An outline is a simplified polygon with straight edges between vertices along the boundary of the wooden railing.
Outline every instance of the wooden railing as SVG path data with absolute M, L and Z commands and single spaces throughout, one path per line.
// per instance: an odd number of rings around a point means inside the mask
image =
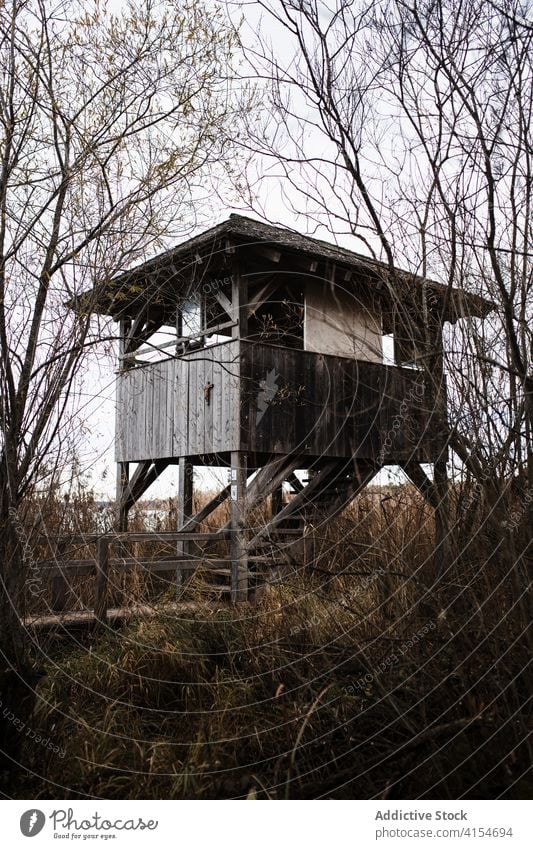
M 73 534 L 55 539 L 56 556 L 40 563 L 40 573 L 45 577 L 52 579 L 52 599 L 50 608 L 53 613 L 64 612 L 71 579 L 88 575 L 95 575 L 95 589 L 93 610 L 95 619 L 101 621 L 106 619 L 109 603 L 109 577 L 111 570 L 121 573 L 139 569 L 150 574 L 175 572 L 177 577 L 180 572 L 194 571 L 200 568 L 214 574 L 227 575 L 234 582 L 235 574 L 230 568 L 232 562 L 229 556 L 210 559 L 203 554 L 167 558 L 152 557 L 112 556 L 113 546 L 129 543 L 174 543 L 179 542 L 212 543 L 231 540 L 232 530 L 225 528 L 215 532 L 122 532 L 99 534 Z M 95 545 L 95 556 L 91 558 L 67 560 L 62 553 L 74 545 Z M 299 529 L 278 529 L 276 533 L 282 536 L 302 534 Z M 271 558 L 252 557 L 254 562 Z
M 128 532 L 97 534 L 75 534 L 62 537 L 56 541 L 57 552 L 54 559 L 42 561 L 40 568 L 42 575 L 52 579 L 52 596 L 51 611 L 60 612 L 64 610 L 69 586 L 69 579 L 94 574 L 95 580 L 94 615 L 97 620 L 104 620 L 107 614 L 109 574 L 112 569 L 116 572 L 128 572 L 138 568 L 151 574 L 173 571 L 191 571 L 199 568 L 218 569 L 230 560 L 216 559 L 211 560 L 193 556 L 165 559 L 154 557 L 145 558 L 112 556 L 113 545 L 123 545 L 127 543 L 141 543 L 208 542 L 224 541 L 230 538 L 230 532 L 225 530 L 210 533 L 186 532 Z M 96 545 L 95 557 L 91 558 L 72 560 L 64 559 L 60 553 L 73 545 Z

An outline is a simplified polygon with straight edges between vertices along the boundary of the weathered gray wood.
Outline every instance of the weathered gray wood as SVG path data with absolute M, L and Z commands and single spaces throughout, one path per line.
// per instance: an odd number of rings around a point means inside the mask
M 178 522 L 178 531 L 182 532 L 185 526 L 191 519 L 193 511 L 193 490 L 194 468 L 193 464 L 186 458 L 182 457 L 179 461 Z M 177 554 L 184 559 L 191 553 L 191 545 L 189 540 L 182 539 L 177 544 Z M 176 573 L 176 588 L 181 588 L 183 581 L 182 569 L 177 568 Z
M 281 485 L 275 487 L 272 493 L 271 498 L 271 515 L 274 516 L 278 513 L 283 509 L 283 484 L 279 484 Z
M 151 531 L 141 532 L 134 531 L 106 533 L 108 534 L 92 533 L 64 534 L 59 539 L 66 544 L 87 544 L 96 543 L 99 539 L 104 538 L 111 542 L 175 542 L 181 540 L 205 541 L 230 538 L 228 532 L 223 530 L 198 533 L 193 532 L 159 532 Z M 41 539 L 46 540 L 49 538 L 43 535 Z
M 139 616 L 150 618 L 161 613 L 170 613 L 181 615 L 188 613 L 200 613 L 204 610 L 218 610 L 223 602 L 203 600 L 201 601 L 183 602 L 161 605 L 133 605 L 126 608 L 109 608 L 107 612 L 107 621 L 115 621 L 126 620 L 132 617 Z M 89 610 L 61 612 L 53 615 L 34 615 L 25 617 L 22 621 L 23 627 L 35 629 L 58 628 L 64 629 L 91 626 L 95 623 L 94 611 Z M 225 587 L 217 587 L 217 593 L 224 594 L 226 590 Z
M 248 315 L 254 314 L 272 295 L 280 286 L 281 282 L 279 275 L 271 274 L 264 284 L 252 295 L 250 296 L 247 307 L 248 307 Z
M 68 588 L 68 584 L 64 575 L 60 567 L 56 567 L 52 577 L 52 589 L 51 610 L 58 612 L 63 610 L 65 607 Z
M 438 506 L 439 500 L 438 493 L 434 484 L 427 476 L 419 463 L 412 461 L 400 463 L 401 467 L 414 485 L 421 493 L 430 505 L 435 508 Z
M 236 321 L 231 320 L 204 329 L 194 334 L 188 336 L 180 337 L 176 340 L 176 344 L 182 344 L 209 336 L 218 335 L 236 326 Z
M 247 488 L 247 509 L 249 510 L 265 499 L 289 477 L 300 464 L 300 458 L 296 457 L 283 457 L 276 459 L 261 469 L 259 471 Z
M 171 448 L 173 455 L 178 457 L 187 455 L 189 448 L 189 393 L 188 370 L 188 362 L 176 361 L 172 390 L 175 394 L 173 401 L 173 431 Z
M 354 469 L 347 475 L 347 465 L 342 463 L 336 477 L 334 474 L 331 482 L 337 491 L 332 494 L 326 493 L 326 498 L 322 498 L 320 489 L 310 498 L 309 506 L 320 511 L 321 522 L 326 523 L 331 521 L 343 512 L 346 508 L 366 487 L 379 471 L 381 467 L 376 464 L 356 460 Z
M 139 464 L 126 491 L 124 499 L 127 510 L 140 498 L 155 481 L 168 465 L 169 460 L 164 460 L 159 460 L 154 463 L 149 461 Z
M 238 257 L 236 257 L 233 263 L 232 284 L 232 317 L 236 324 L 233 330 L 233 337 L 242 339 L 246 338 L 248 330 L 248 280 L 246 276 L 242 274 Z
M 247 460 L 246 455 L 240 452 L 233 452 L 231 459 L 231 478 L 230 482 L 231 490 L 230 494 L 231 502 L 230 512 L 231 516 L 231 599 L 233 603 L 248 601 L 248 571 L 246 541 L 246 523 L 247 515 L 246 506 Z
M 230 300 L 221 290 L 222 289 L 217 289 L 214 294 L 216 300 L 230 318 L 232 315 L 232 304 Z M 233 322 L 230 323 L 233 325 Z
M 306 506 L 306 504 L 310 503 L 314 495 L 320 488 L 335 469 L 337 465 L 336 461 L 329 460 L 324 466 L 310 481 L 305 488 L 291 499 L 276 516 L 272 517 L 271 521 L 263 528 L 259 531 L 247 545 L 247 550 L 251 551 L 264 537 L 269 535 L 283 520 Z
M 123 462 L 117 464 L 116 499 L 116 527 L 118 531 L 127 531 L 129 506 L 126 496 L 129 483 L 129 463 Z
M 126 573 L 138 568 L 143 571 L 158 573 L 169 571 L 174 572 L 178 567 L 183 571 L 219 569 L 223 566 L 231 566 L 231 558 L 208 558 L 202 555 L 165 560 L 154 558 L 143 559 L 133 558 L 109 558 L 109 570 Z M 42 566 L 40 571 L 43 576 L 53 580 L 59 577 L 63 578 L 67 589 L 69 585 L 68 580 L 77 577 L 96 574 L 97 566 L 95 560 L 79 560 L 65 561 L 59 566 Z M 271 562 L 271 556 L 251 555 L 248 559 L 257 562 Z M 300 535 L 301 531 L 293 530 L 294 535 Z M 55 609 L 52 605 L 51 609 Z
M 61 538 L 57 538 L 54 546 L 55 552 L 54 562 L 56 566 L 56 570 L 52 576 L 52 590 L 51 609 L 54 611 L 60 611 L 65 608 L 68 590 L 68 581 L 61 567 L 65 550 L 65 546 Z
M 223 452 L 227 437 L 223 430 L 222 419 L 222 388 L 225 384 L 225 376 L 222 369 L 221 357 L 224 355 L 224 346 L 215 346 L 212 352 L 213 358 L 213 373 L 212 375 L 213 387 L 211 395 L 212 399 L 211 401 L 213 412 L 213 434 L 212 436 L 214 452 Z
M 199 511 L 187 521 L 186 520 L 180 530 L 185 531 L 192 531 L 194 527 L 201 523 L 203 521 L 221 504 L 229 497 L 231 486 L 229 484 L 224 488 L 215 496 Z
M 433 424 L 434 416 L 420 373 L 410 370 L 236 339 L 187 354 L 177 359 L 133 369 L 118 376 L 117 395 L 117 462 L 204 455 L 242 450 L 264 455 L 284 455 L 297 451 L 305 458 L 330 457 L 351 457 L 354 450 L 359 459 L 379 459 L 385 462 L 432 462 L 442 449 L 443 435 Z M 258 404 L 265 400 L 264 386 L 268 375 L 273 388 L 267 393 L 264 412 L 260 417 Z M 208 404 L 205 393 L 207 386 L 211 386 Z
M 300 492 L 303 490 L 304 486 L 299 480 L 293 472 L 292 474 L 287 477 L 287 481 L 291 487 L 294 492 Z
M 349 458 L 355 453 L 359 459 L 379 459 L 386 464 L 411 459 L 420 462 L 430 462 L 439 455 L 444 437 L 434 425 L 434 415 L 430 397 L 419 372 L 373 363 L 243 340 L 241 344 L 241 444 L 250 452 L 288 454 L 296 451 L 306 458 L 332 457 Z M 265 381 L 269 386 L 269 392 L 264 391 Z
M 256 506 L 263 501 L 283 482 L 293 469 L 298 467 L 299 463 L 298 458 L 292 457 L 281 457 L 274 460 L 258 471 L 257 475 L 253 479 L 246 487 L 246 498 L 245 509 L 248 514 Z M 232 528 L 232 518 L 223 526 L 222 530 L 228 530 Z
M 222 452 L 239 447 L 239 340 L 222 343 L 169 360 L 132 369 L 119 375 L 117 389 L 117 429 L 116 456 L 117 462 L 131 462 L 159 458 L 172 458 Z M 205 386 L 212 383 L 208 404 L 205 397 Z

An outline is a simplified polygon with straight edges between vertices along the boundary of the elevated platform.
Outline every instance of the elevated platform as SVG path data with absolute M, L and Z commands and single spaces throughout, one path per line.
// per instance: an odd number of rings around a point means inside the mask
M 301 456 L 302 469 L 325 458 L 378 460 L 383 464 L 412 460 L 429 464 L 441 455 L 446 438 L 435 414 L 433 398 L 420 371 L 350 358 L 327 355 L 270 344 L 235 339 L 159 362 L 131 367 L 119 374 L 117 386 L 116 462 L 176 462 L 181 457 L 212 465 L 230 465 L 232 451 L 247 452 L 249 468 L 263 465 L 265 458 L 293 454 Z

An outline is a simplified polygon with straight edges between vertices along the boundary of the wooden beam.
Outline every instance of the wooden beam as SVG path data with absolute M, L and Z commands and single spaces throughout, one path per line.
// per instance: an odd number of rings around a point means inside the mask
M 232 303 L 230 299 L 219 289 L 213 294 L 215 298 L 219 304 L 227 314 L 230 318 L 232 315 Z
M 129 485 L 129 462 L 118 462 L 117 467 L 116 496 L 116 528 L 119 532 L 127 530 L 128 522 L 128 517 L 129 507 L 125 496 Z
M 349 477 L 345 477 L 346 467 L 345 461 L 341 461 L 341 468 L 339 468 L 339 474 L 330 482 L 334 486 L 338 479 L 340 492 L 330 500 L 329 504 L 325 505 L 323 512 L 324 521 L 330 522 L 343 512 L 346 508 L 362 491 L 379 471 L 382 466 L 368 462 L 355 460 L 355 471 Z
M 284 456 L 276 459 L 259 470 L 256 476 L 248 487 L 247 498 L 247 510 L 253 508 L 256 504 L 265 499 L 279 486 L 284 482 L 287 478 L 301 463 L 301 459 L 298 457 Z
M 229 484 L 224 488 L 215 496 L 199 511 L 187 521 L 183 525 L 180 530 L 185 531 L 190 531 L 199 524 L 206 518 L 230 496 L 231 484 Z
M 153 461 L 143 461 L 138 464 L 123 494 L 124 502 L 131 502 L 130 506 L 136 501 L 134 494 L 143 478 L 149 471 Z
M 267 535 L 273 530 L 286 518 L 301 509 L 305 507 L 307 503 L 311 503 L 312 497 L 330 476 L 338 464 L 338 460 L 333 460 L 326 463 L 322 469 L 314 476 L 301 492 L 294 496 L 294 498 L 275 516 L 271 520 L 268 524 L 257 533 L 248 545 L 248 550 L 251 551 L 263 537 Z
M 118 351 L 118 367 L 120 371 L 124 366 L 125 344 L 131 328 L 131 320 L 127 319 L 120 319 L 119 324 Z
M 202 330 L 188 336 L 184 336 L 180 337 L 175 340 L 176 345 L 184 344 L 191 341 L 205 337 L 219 334 L 224 330 L 228 330 L 237 326 L 238 322 L 233 320 L 232 321 L 224 322 L 218 325 L 202 329 Z
M 409 461 L 399 464 L 414 485 L 421 493 L 432 508 L 437 508 L 439 504 L 439 497 L 435 486 L 431 480 L 429 479 L 419 463 L 415 461 Z
M 198 533 L 194 531 L 188 532 L 158 532 L 154 531 L 140 532 L 135 531 L 104 533 L 82 533 L 61 535 L 58 539 L 66 545 L 87 544 L 96 543 L 103 537 L 114 543 L 123 542 L 175 542 L 183 539 L 203 541 L 229 539 L 229 533 L 223 529 L 213 532 Z M 50 538 L 43 534 L 39 538 L 46 542 Z
M 62 611 L 65 607 L 68 589 L 69 587 L 67 579 L 63 571 L 63 559 L 66 546 L 60 538 L 56 539 L 54 547 L 55 553 L 54 561 L 56 570 L 53 574 L 52 581 L 52 594 L 51 609 L 56 612 Z
M 274 516 L 278 513 L 283 509 L 283 483 L 282 483 L 275 487 L 271 494 L 271 516 Z
M 148 300 L 144 302 L 140 311 L 136 317 L 130 324 L 129 331 L 124 339 L 123 350 L 123 356 L 125 357 L 145 342 L 148 337 L 157 331 L 162 324 L 161 318 L 153 319 L 147 319 L 146 315 L 151 305 Z
M 235 603 L 248 600 L 248 572 L 246 539 L 245 537 L 247 512 L 246 508 L 247 470 L 247 459 L 245 454 L 241 452 L 231 452 L 231 479 L 230 483 L 231 513 L 231 601 Z
M 188 458 L 182 457 L 179 461 L 178 506 L 178 531 L 181 532 L 185 529 L 185 525 L 190 521 L 193 510 L 193 487 L 194 467 Z M 190 555 L 191 545 L 189 541 L 184 540 L 177 543 L 177 552 L 178 556 L 185 557 Z M 176 585 L 177 589 L 181 589 L 183 582 L 183 577 L 182 570 L 178 567 L 176 571 Z
M 261 469 L 259 471 L 253 480 L 247 485 L 246 500 L 246 508 L 247 512 L 254 508 L 259 503 L 264 500 L 289 476 L 292 469 L 301 465 L 301 459 L 288 456 L 285 456 L 272 461 Z M 231 520 L 222 527 L 223 531 L 230 529 L 232 525 Z
M 253 295 L 250 295 L 248 303 L 248 315 L 253 315 L 271 296 L 281 285 L 282 283 L 278 276 L 272 275 L 270 279 Z
M 129 510 L 155 481 L 169 464 L 169 460 L 163 459 L 154 462 L 150 461 L 143 461 L 137 468 L 129 484 L 125 497 L 126 508 Z
M 146 323 L 146 315 L 149 305 L 147 300 L 142 306 L 136 317 L 130 324 L 129 330 L 124 340 L 123 354 L 126 355 L 131 351 L 136 338 Z
M 232 277 L 232 320 L 237 323 L 233 328 L 232 334 L 234 338 L 245 338 L 248 333 L 248 280 L 241 273 L 238 261 L 235 260 Z
M 266 245 L 259 245 L 255 244 L 254 247 L 254 253 L 255 255 L 263 257 L 273 263 L 277 264 L 280 262 L 282 255 L 281 251 L 273 248 Z
M 296 476 L 294 472 L 287 477 L 287 481 L 295 493 L 296 492 L 301 492 L 304 488 L 304 486 Z

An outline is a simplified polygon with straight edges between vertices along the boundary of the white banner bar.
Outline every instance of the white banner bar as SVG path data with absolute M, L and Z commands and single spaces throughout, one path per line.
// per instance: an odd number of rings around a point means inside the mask
M 127 847 L 193 847 L 199 849 L 330 849 L 337 846 L 346 849 L 388 848 L 433 849 L 452 847 L 500 847 L 504 849 L 531 849 L 533 804 L 527 801 L 416 802 L 334 801 L 263 801 L 242 805 L 229 801 L 4 801 L 2 811 L 2 845 L 9 849 L 22 846 L 47 847 L 69 844 Z

